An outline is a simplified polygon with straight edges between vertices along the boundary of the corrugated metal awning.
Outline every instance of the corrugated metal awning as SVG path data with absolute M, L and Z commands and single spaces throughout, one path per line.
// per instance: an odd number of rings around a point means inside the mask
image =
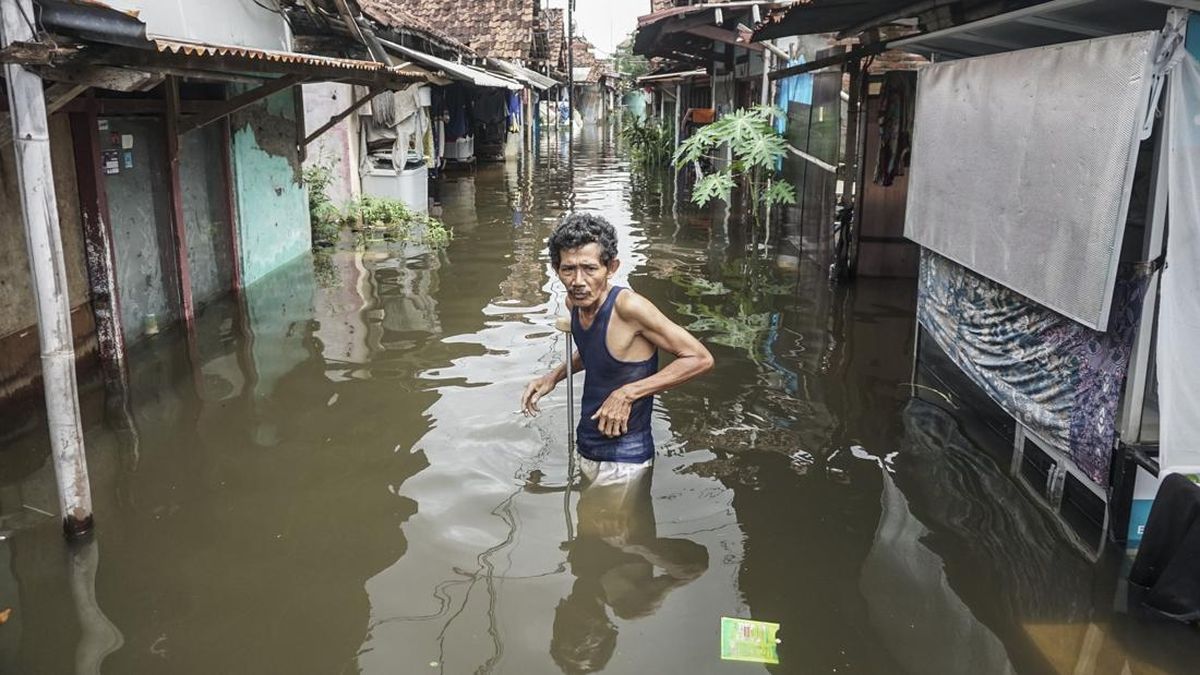
M 393 68 L 381 63 L 370 61 L 323 56 L 311 54 L 260 49 L 238 46 L 182 41 L 177 39 L 155 36 L 147 36 L 158 52 L 203 57 L 236 57 L 247 60 L 298 65 L 305 65 L 324 68 L 395 75 L 417 79 L 426 79 L 429 73 L 423 70 L 399 67 Z
M 547 76 L 514 63 L 508 61 L 497 59 L 489 60 L 502 70 L 518 80 L 525 82 L 538 89 L 543 90 L 547 90 L 559 85 L 561 83 Z
M 709 74 L 706 69 L 701 68 L 692 70 L 680 72 L 663 73 L 643 76 L 637 78 L 638 84 L 663 82 L 688 79 L 706 76 Z
M 524 88 L 522 84 L 514 80 L 471 66 L 447 60 L 424 53 L 387 40 L 379 40 L 385 48 L 412 60 L 444 73 L 448 77 L 459 80 L 470 82 L 478 86 L 519 90 Z

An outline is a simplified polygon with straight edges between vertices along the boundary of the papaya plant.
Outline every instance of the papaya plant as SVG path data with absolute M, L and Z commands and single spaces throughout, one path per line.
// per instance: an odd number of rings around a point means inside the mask
M 761 210 L 767 206 L 796 203 L 795 188 L 787 182 L 773 180 L 779 165 L 788 152 L 785 138 L 774 129 L 772 121 L 783 114 L 781 110 L 767 105 L 735 110 L 722 116 L 713 123 L 700 128 L 681 143 L 673 159 L 676 170 L 692 165 L 696 174 L 690 201 L 702 207 L 715 198 L 729 203 L 734 188 L 740 181 L 748 190 L 755 222 L 759 222 Z M 701 159 L 720 159 L 711 154 L 726 143 L 730 148 L 733 160 L 720 169 L 705 174 Z

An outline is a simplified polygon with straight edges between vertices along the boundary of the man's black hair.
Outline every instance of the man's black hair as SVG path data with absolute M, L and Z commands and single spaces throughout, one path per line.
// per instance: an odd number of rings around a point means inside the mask
M 598 243 L 601 248 L 601 263 L 607 265 L 618 256 L 616 233 L 612 225 L 602 217 L 587 213 L 572 213 L 563 218 L 549 238 L 549 251 L 553 268 L 557 270 L 560 264 L 562 251 L 573 249 L 592 243 Z

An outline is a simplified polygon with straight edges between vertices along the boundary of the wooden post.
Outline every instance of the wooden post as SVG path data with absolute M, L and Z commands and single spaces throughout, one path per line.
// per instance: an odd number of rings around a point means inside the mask
M 90 532 L 93 526 L 92 502 L 79 407 L 66 272 L 53 175 L 48 123 L 42 79 L 20 65 L 6 63 L 4 67 L 26 241 L 36 305 L 48 428 L 64 530 L 68 536 L 79 536 Z M 30 42 L 36 39 L 31 25 L 25 18 L 36 16 L 30 0 L 0 0 L 0 47 L 5 48 L 15 42 Z
M 240 293 L 243 286 L 238 219 L 235 178 L 232 157 L 232 130 L 228 116 L 222 122 L 221 158 L 223 179 L 225 187 L 226 216 L 230 232 L 231 285 L 233 291 Z
M 179 149 L 179 98 L 178 81 L 175 76 L 168 76 L 164 84 L 166 99 L 166 142 L 170 188 L 170 203 L 173 229 L 174 259 L 176 266 L 181 317 L 190 333 L 193 329 L 194 313 L 190 267 L 187 251 L 186 223 L 184 217 L 181 181 Z
M 861 99 L 862 79 L 862 62 L 858 59 L 851 59 L 845 63 L 850 77 L 850 87 L 847 111 L 847 133 L 844 166 L 842 199 L 844 205 L 854 204 L 854 194 L 857 181 L 859 158 L 858 140 L 859 122 L 859 108 Z M 857 235 L 852 226 L 858 219 L 858 213 L 853 213 L 851 217 L 842 224 L 842 232 L 838 243 L 836 258 L 834 263 L 839 275 L 846 277 L 852 276 L 851 262 L 853 255 L 851 251 L 855 244 L 851 238 Z
M 105 389 L 115 407 L 123 409 L 127 406 L 128 379 L 119 295 L 115 272 L 115 258 L 106 188 L 101 168 L 101 150 L 98 129 L 98 107 L 92 98 L 85 112 L 70 114 L 76 173 L 85 245 L 88 278 Z

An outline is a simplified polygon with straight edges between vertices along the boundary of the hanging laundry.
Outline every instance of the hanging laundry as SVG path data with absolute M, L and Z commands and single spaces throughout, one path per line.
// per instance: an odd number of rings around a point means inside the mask
M 777 86 L 776 107 L 786 112 L 790 109 L 790 103 L 802 103 L 806 105 L 812 105 L 813 89 L 813 75 L 809 72 L 780 79 Z M 788 121 L 786 115 L 775 118 L 774 125 L 777 132 L 781 134 L 786 133 Z M 784 67 L 790 67 L 802 65 L 806 62 L 803 56 L 789 60 Z
M 514 91 L 510 91 L 508 99 L 508 119 L 509 131 L 513 133 L 519 133 L 522 122 L 522 108 L 520 95 Z
M 891 186 L 897 176 L 902 176 L 909 165 L 911 150 L 911 141 L 915 104 L 915 73 L 907 71 L 892 71 L 885 74 L 881 90 L 878 117 L 880 144 L 873 182 L 883 186 Z

